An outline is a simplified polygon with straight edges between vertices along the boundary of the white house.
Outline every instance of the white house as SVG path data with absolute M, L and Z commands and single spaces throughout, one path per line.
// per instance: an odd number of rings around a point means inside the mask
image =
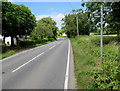
M 11 37 L 5 37 L 5 44 L 10 44 L 11 46 Z M 3 41 L 3 37 L 4 36 L 0 35 L 0 41 Z
M 11 37 L 6 37 L 5 40 L 5 44 L 10 44 L 11 46 Z
M 0 41 L 3 41 L 3 38 L 0 34 Z

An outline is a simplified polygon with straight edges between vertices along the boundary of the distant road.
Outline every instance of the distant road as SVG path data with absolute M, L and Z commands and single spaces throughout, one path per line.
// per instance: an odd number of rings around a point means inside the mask
M 72 60 L 70 43 L 68 39 L 66 39 L 62 38 L 57 41 L 47 44 L 43 46 L 38 47 L 25 51 L 21 52 L 14 56 L 3 60 L 2 63 L 2 69 L 3 73 L 2 76 L 2 85 L 3 89 L 72 89 L 70 88 L 74 89 L 75 86 L 74 81 L 73 64 L 73 60 Z

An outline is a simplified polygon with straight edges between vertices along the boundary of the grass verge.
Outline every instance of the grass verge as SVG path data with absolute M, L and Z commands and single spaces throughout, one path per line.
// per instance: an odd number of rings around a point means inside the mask
M 75 38 L 70 38 L 73 50 L 74 58 L 74 63 L 75 67 L 74 69 L 76 80 L 76 88 L 79 89 L 95 89 L 94 84 L 94 71 L 100 68 L 101 68 L 100 60 L 99 55 L 100 57 L 100 52 L 99 41 L 100 37 L 98 36 L 82 36 Z M 118 47 L 116 42 L 116 38 L 111 36 L 109 37 L 104 36 L 104 40 L 103 55 L 103 61 L 106 60 L 116 60 L 118 55 Z
M 2 59 L 10 56 L 16 53 L 16 50 L 10 50 L 5 53 L 1 54 L 0 55 L 1 60 Z
M 51 40 L 43 42 L 39 43 L 35 43 L 33 46 L 33 44 L 28 46 L 28 43 L 27 46 L 19 47 L 18 46 L 12 47 L 8 46 L 6 50 L 8 50 L 3 53 L 1 54 L 0 52 L 0 60 L 6 58 L 15 54 L 22 51 L 27 50 L 31 48 L 32 48 L 44 45 L 54 41 L 56 40 Z

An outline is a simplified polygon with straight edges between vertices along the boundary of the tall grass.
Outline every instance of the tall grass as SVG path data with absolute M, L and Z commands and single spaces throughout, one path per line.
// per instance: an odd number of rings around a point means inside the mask
M 79 89 L 95 89 L 94 80 L 95 82 L 94 75 L 95 70 L 100 69 L 102 67 L 100 63 L 100 45 L 99 47 L 100 41 L 99 42 L 100 36 L 82 36 L 75 38 L 71 39 L 71 41 L 73 49 L 75 70 L 73 71 L 75 71 L 76 83 L 76 87 Z M 111 60 L 117 60 L 118 52 L 117 42 L 116 37 L 108 36 L 104 36 L 104 40 L 103 55 L 103 61 L 108 60 L 108 61 Z

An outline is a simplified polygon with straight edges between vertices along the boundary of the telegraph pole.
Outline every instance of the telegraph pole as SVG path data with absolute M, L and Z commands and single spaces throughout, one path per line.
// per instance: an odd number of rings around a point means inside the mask
M 100 63 L 102 63 L 103 51 L 103 5 L 101 5 L 101 30 L 100 35 L 101 33 L 100 40 Z
M 78 16 L 76 11 L 73 11 L 76 17 L 76 21 L 77 27 L 76 25 L 77 29 L 77 35 L 79 38 L 79 31 L 78 20 Z
M 79 33 L 78 22 L 78 15 L 76 13 L 76 17 L 77 27 L 77 35 L 79 38 Z

